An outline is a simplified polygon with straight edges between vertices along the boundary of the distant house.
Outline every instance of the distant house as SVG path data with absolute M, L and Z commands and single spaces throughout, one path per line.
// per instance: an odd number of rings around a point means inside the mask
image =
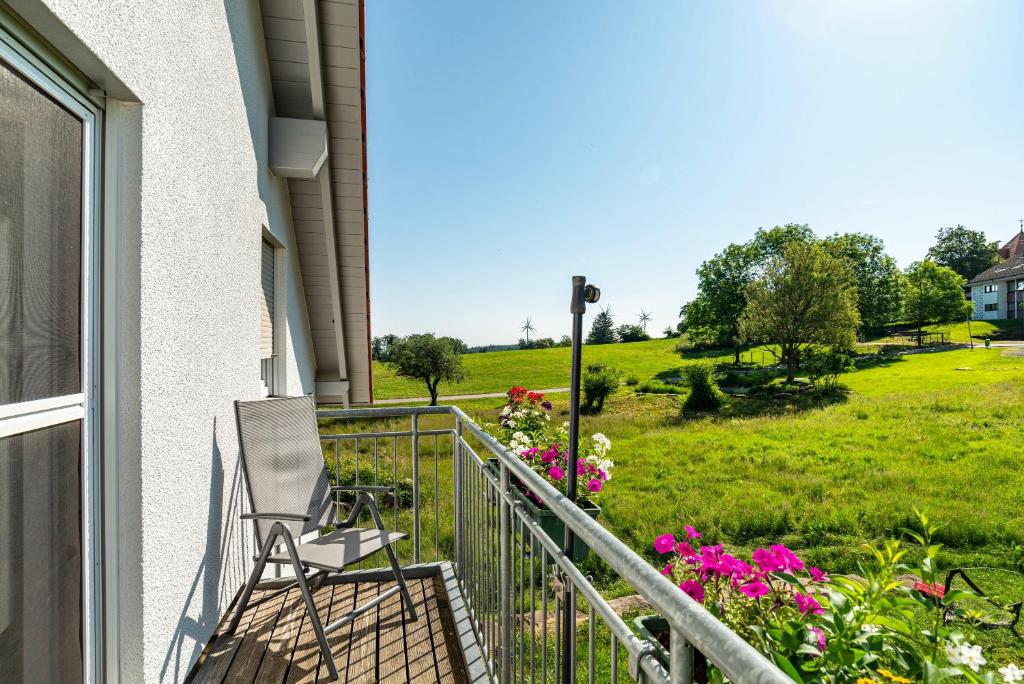
M 999 249 L 999 254 L 1004 260 L 973 278 L 969 283 L 970 298 L 974 305 L 974 319 L 979 320 L 1006 319 L 1017 319 L 1024 318 L 1024 229 Z

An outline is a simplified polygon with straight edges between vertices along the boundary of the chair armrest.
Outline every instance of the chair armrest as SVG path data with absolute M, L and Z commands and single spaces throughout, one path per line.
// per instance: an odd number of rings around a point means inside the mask
M 270 512 L 268 513 L 244 513 L 239 517 L 243 520 L 269 520 L 294 521 L 307 522 L 311 520 L 312 516 L 304 514 Z
M 351 491 L 368 492 L 385 492 L 394 491 L 394 486 L 351 485 L 346 485 L 342 486 L 331 486 L 331 492 Z

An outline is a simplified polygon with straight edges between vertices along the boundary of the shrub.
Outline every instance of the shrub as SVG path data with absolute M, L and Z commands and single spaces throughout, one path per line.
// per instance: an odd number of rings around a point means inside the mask
M 813 385 L 826 391 L 834 391 L 838 386 L 839 375 L 856 370 L 852 357 L 844 353 L 833 351 L 816 351 L 804 360 L 804 368 Z
M 691 389 L 683 408 L 693 410 L 718 408 L 724 402 L 724 395 L 719 388 L 715 378 L 715 364 L 710 361 L 700 361 L 683 366 L 684 375 Z
M 683 394 L 687 391 L 680 385 L 670 384 L 657 380 L 651 380 L 645 382 L 638 387 L 638 391 L 642 393 L 655 394 Z
M 620 326 L 616 330 L 616 336 L 620 342 L 628 342 L 645 341 L 651 338 L 640 325 L 632 324 L 625 324 Z
M 626 378 L 625 384 L 630 387 L 634 387 L 638 385 L 640 381 L 636 377 L 632 375 Z
M 605 364 L 600 363 L 587 366 L 582 381 L 584 397 L 584 407 L 587 412 L 599 413 L 602 409 L 605 399 L 617 389 L 620 383 L 621 372 Z

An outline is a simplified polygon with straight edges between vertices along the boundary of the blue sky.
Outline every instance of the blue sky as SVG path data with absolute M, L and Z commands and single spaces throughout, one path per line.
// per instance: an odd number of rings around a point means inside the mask
M 731 242 L 747 240 L 758 226 L 808 222 L 820 235 L 859 230 L 880 236 L 902 266 L 923 257 L 938 227 L 960 223 L 984 230 L 992 240 L 1012 237 L 1024 206 L 1024 2 L 733 2 L 729 3 L 572 1 L 511 3 L 371 0 L 366 13 L 371 290 L 374 334 L 430 331 L 458 336 L 471 344 L 515 342 L 523 319 L 532 314 L 538 335 L 557 337 L 569 330 L 569 276 L 581 273 L 599 285 L 617 323 L 635 321 L 641 306 L 654 314 L 654 331 L 676 323 L 679 306 L 694 296 L 698 264 Z

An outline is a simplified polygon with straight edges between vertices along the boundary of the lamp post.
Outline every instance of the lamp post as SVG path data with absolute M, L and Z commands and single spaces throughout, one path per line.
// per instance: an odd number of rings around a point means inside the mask
M 585 276 L 573 276 L 570 312 L 573 316 L 569 415 L 569 441 L 567 455 L 567 498 L 575 504 L 577 493 L 577 472 L 580 402 L 582 335 L 582 319 L 585 312 L 587 303 L 596 303 L 600 297 L 600 291 L 596 286 L 586 284 Z M 562 663 L 562 682 L 572 682 L 574 678 L 575 609 L 574 590 L 565 584 L 565 608 L 563 612 L 562 639 L 563 654 Z M 566 524 L 563 550 L 566 557 L 571 561 L 574 557 L 575 536 L 570 527 Z

